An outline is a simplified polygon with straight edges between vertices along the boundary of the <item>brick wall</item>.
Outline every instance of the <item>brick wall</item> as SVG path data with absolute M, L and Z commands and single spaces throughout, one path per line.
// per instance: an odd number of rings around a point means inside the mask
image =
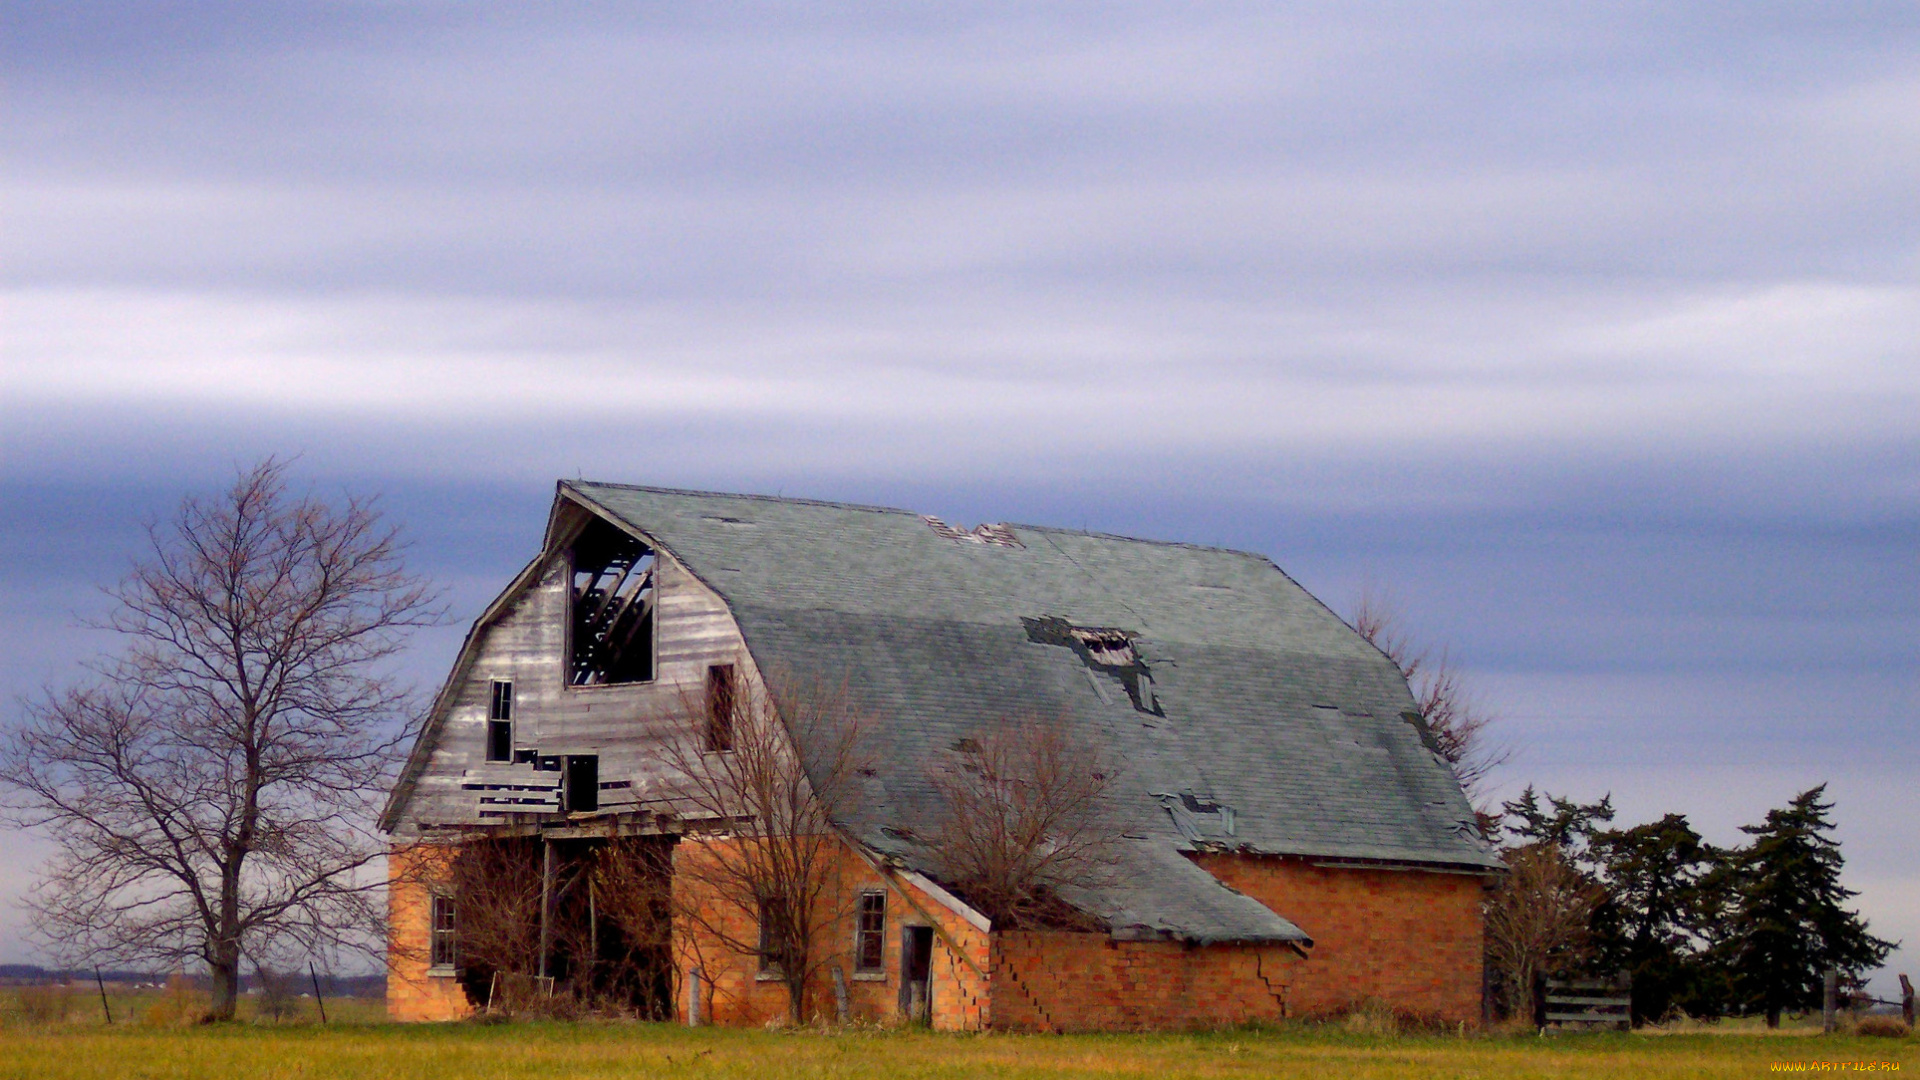
M 992 953 L 992 1017 L 996 1028 L 1041 1031 L 1122 1030 L 1207 1027 L 1258 1020 L 1275 1021 L 1289 1014 L 1289 984 L 1305 961 L 1286 946 L 1233 946 L 1193 947 L 1173 942 L 1113 942 L 1105 934 L 1041 931 L 994 933 Z
M 901 875 L 877 870 L 849 850 L 841 850 L 833 892 L 838 917 L 822 938 L 829 961 L 847 974 L 852 1018 L 870 1022 L 894 1021 L 899 1015 L 901 928 L 908 924 L 934 927 L 932 1025 L 938 1029 L 1115 1030 L 1194 1027 L 1331 1014 L 1369 1000 L 1449 1023 L 1479 1019 L 1482 963 L 1481 879 L 1470 875 L 1326 867 L 1291 858 L 1201 855 L 1195 861 L 1225 882 L 1293 920 L 1316 940 L 1306 959 L 1283 946 L 1192 946 L 1160 942 L 1114 942 L 1101 934 L 1058 932 L 982 932 L 934 895 Z M 390 860 L 388 1011 L 395 1020 L 448 1020 L 472 1011 L 454 978 L 427 973 L 428 899 L 434 849 L 396 847 Z M 760 977 L 757 957 L 730 950 L 718 936 L 686 920 L 676 920 L 674 1009 L 681 1022 L 687 1018 L 687 971 L 698 966 L 704 975 L 703 1021 L 756 1026 L 787 1017 L 786 984 Z M 698 876 L 679 872 L 723 841 L 685 840 L 675 848 L 675 905 L 700 904 L 707 920 L 740 941 L 753 941 L 755 915 L 696 894 Z M 886 891 L 885 968 L 880 978 L 853 976 L 854 914 L 858 894 L 867 888 Z M 831 976 L 823 972 L 812 987 L 804 1014 L 830 1020 L 835 1014 Z
M 1194 860 L 1228 885 L 1252 897 L 1302 927 L 1316 942 L 1292 982 L 1290 1005 L 1296 1015 L 1325 1015 L 1366 1000 L 1377 1000 L 1403 1011 L 1449 1022 L 1479 1022 L 1483 964 L 1482 879 L 1474 875 L 1319 866 L 1292 858 L 1207 854 Z
M 869 1022 L 891 1022 L 900 1018 L 901 929 L 909 924 L 933 927 L 931 1026 L 940 1030 L 980 1030 L 990 1022 L 986 977 L 989 965 L 987 936 L 935 897 L 897 874 L 880 872 L 849 849 L 841 848 L 827 902 L 832 921 L 817 944 L 826 963 L 810 988 L 803 1016 L 832 1020 L 836 1010 L 829 967 L 838 966 L 847 977 L 851 1019 Z M 702 1022 L 726 1025 L 755 1025 L 785 1021 L 789 1013 L 786 982 L 761 976 L 758 957 L 726 944 L 755 942 L 757 913 L 745 911 L 703 887 L 698 863 L 731 841 L 686 839 L 675 847 L 674 904 L 676 911 L 700 910 L 699 920 L 675 918 L 675 1014 L 683 1023 L 687 1017 L 688 972 L 697 967 L 703 975 Z M 878 889 L 887 895 L 883 972 L 878 977 L 854 974 L 855 916 L 859 894 Z
M 447 850 L 420 845 L 411 846 L 394 845 L 389 852 L 387 983 L 386 1003 L 389 1017 L 397 1021 L 438 1021 L 458 1019 L 471 1014 L 470 1006 L 457 980 L 450 974 L 430 975 L 428 965 L 430 882 L 441 876 Z

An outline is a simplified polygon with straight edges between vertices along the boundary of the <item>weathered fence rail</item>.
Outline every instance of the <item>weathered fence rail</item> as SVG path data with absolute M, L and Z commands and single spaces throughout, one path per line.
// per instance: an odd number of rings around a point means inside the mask
M 1544 1029 L 1549 1025 L 1579 1024 L 1586 1026 L 1612 1027 L 1627 1031 L 1631 1026 L 1631 980 L 1624 977 L 1614 980 L 1590 979 L 1548 979 L 1543 977 L 1535 980 L 1534 1019 L 1536 1028 Z

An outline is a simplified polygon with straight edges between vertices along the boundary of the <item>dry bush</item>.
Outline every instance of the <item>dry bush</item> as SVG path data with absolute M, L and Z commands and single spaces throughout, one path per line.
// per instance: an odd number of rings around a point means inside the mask
M 255 1018 L 278 1023 L 296 1016 L 299 1010 L 299 996 L 297 976 L 256 967 L 255 978 L 257 989 L 254 1004 Z
M 1101 809 L 1117 770 L 1088 746 L 1071 740 L 1061 719 L 1028 715 L 1008 719 L 956 744 L 952 759 L 930 777 L 947 815 L 931 846 L 939 878 L 1000 927 L 1094 929 L 1098 923 L 1061 900 L 1061 890 L 1097 888 L 1110 880 L 1116 861 L 1119 830 Z
M 1390 1006 L 1377 1000 L 1368 1000 L 1349 1009 L 1340 1018 L 1340 1027 L 1349 1034 L 1380 1038 L 1394 1037 L 1400 1033 L 1400 1018 Z
M 1486 957 L 1502 978 L 1510 1016 L 1526 1013 L 1531 1009 L 1530 995 L 1536 973 L 1552 974 L 1575 967 L 1588 953 L 1590 916 L 1605 895 L 1601 888 L 1572 865 L 1557 843 L 1542 842 L 1505 850 L 1502 855 L 1510 870 L 1485 905 Z
M 1346 1033 L 1371 1038 L 1391 1038 L 1406 1035 L 1465 1035 L 1469 1029 L 1464 1023 L 1448 1020 L 1436 1014 L 1424 1013 L 1395 1006 L 1379 999 L 1369 998 L 1350 1005 L 1333 1016 L 1333 1023 Z
M 1854 1034 L 1862 1036 L 1875 1037 L 1906 1038 L 1912 1034 L 1912 1029 L 1899 1017 L 1883 1015 L 1868 1015 L 1859 1019 L 1855 1027 Z
M 182 973 L 177 972 L 169 977 L 161 993 L 148 1003 L 141 1013 L 140 1022 L 147 1026 L 158 1027 L 191 1025 L 204 1018 L 207 1011 L 207 995 L 198 988 L 192 979 Z
M 542 890 L 542 842 L 536 838 L 513 837 L 475 840 L 461 845 L 449 861 L 447 878 L 454 900 L 457 924 L 456 941 L 467 994 L 476 1006 L 510 1013 L 516 1011 L 507 1004 L 524 1004 L 519 995 L 511 998 L 500 995 L 501 984 L 515 979 L 531 980 L 539 973 L 540 909 Z
M 64 1022 L 69 1019 L 74 1003 L 74 993 L 72 987 L 64 983 L 55 984 L 45 983 L 25 986 L 18 991 L 16 1002 L 16 1013 L 20 1020 L 31 1026 L 41 1026 Z

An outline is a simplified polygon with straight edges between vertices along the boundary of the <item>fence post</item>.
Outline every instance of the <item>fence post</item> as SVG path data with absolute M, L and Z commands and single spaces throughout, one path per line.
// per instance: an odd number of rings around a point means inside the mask
M 1909 1028 L 1913 1028 L 1915 1021 L 1915 994 L 1913 986 L 1907 974 L 1900 974 L 1899 979 L 1902 990 L 1902 1000 L 1901 1004 L 1903 1017 Z
M 1534 1025 L 1538 1031 L 1544 1033 L 1547 1012 L 1546 999 L 1546 976 L 1544 972 L 1536 971 L 1533 976 L 1531 991 L 1531 999 Z
M 700 968 L 694 967 L 688 970 L 687 983 L 688 1000 L 687 1021 L 689 1027 L 698 1027 L 701 1023 L 701 986 L 702 974 Z
M 1823 1008 L 1823 1033 L 1830 1034 L 1835 1030 L 1838 992 L 1838 971 L 1830 966 L 1826 971 L 1824 977 Z
M 108 1016 L 108 1025 L 113 1021 L 113 1005 L 108 1005 L 108 982 L 100 977 L 100 965 L 94 965 L 94 986 L 100 987 L 100 1010 Z M 1907 992 L 1907 1021 L 1909 1025 L 1914 1018 L 1914 993 L 1908 985 Z M 1904 973 L 1901 977 L 1901 986 L 1907 986 L 1907 977 Z
M 311 959 L 309 965 L 310 977 L 320 1020 L 323 1025 L 327 1023 L 327 1016 L 320 984 L 317 975 L 317 971 Z

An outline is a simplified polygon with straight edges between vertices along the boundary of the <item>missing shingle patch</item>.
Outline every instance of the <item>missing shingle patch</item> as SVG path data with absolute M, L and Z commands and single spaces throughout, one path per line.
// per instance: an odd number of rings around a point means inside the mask
M 1025 547 L 1014 534 L 1010 526 L 1002 523 L 985 523 L 977 526 L 971 531 L 961 529 L 931 515 L 922 515 L 922 520 L 937 534 L 950 540 L 1013 548 Z
M 1037 618 L 1021 617 L 1029 642 L 1065 647 L 1076 654 L 1086 666 L 1095 692 L 1105 704 L 1108 699 L 1098 680 L 1104 676 L 1119 681 L 1135 710 L 1157 716 L 1165 715 L 1156 695 L 1153 677 L 1134 644 L 1135 633 L 1120 628 L 1079 626 L 1059 617 L 1044 616 Z

